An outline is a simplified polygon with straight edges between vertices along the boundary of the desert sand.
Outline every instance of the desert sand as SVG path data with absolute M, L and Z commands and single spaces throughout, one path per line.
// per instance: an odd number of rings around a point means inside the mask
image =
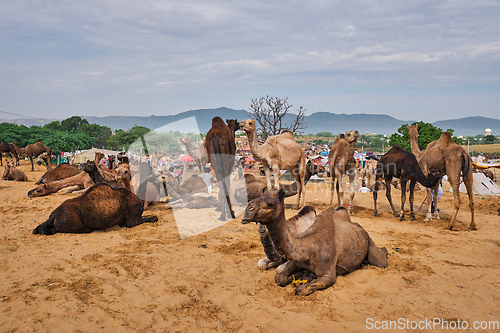
M 475 195 L 477 231 L 469 231 L 470 215 L 467 196 L 462 194 L 462 204 L 455 230 L 445 230 L 452 214 L 453 195 L 446 190 L 440 202 L 441 219 L 424 223 L 425 207 L 418 211 L 417 221 L 400 221 L 391 214 L 384 192 L 379 196 L 381 218 L 373 217 L 372 193 L 356 193 L 353 220 L 365 228 L 379 247 L 386 246 L 389 252 L 388 267 L 384 269 L 366 266 L 339 278 L 334 286 L 306 297 L 294 296 L 294 286 L 280 287 L 274 283 L 275 270 L 260 271 L 256 262 L 264 256 L 255 224 L 241 225 L 241 216 L 204 233 L 181 239 L 173 213 L 161 204 L 153 205 L 143 216 L 157 215 L 160 221 L 128 229 L 117 227 L 85 234 L 57 234 L 53 236 L 32 235 L 32 230 L 46 219 L 59 204 L 75 195 L 62 192 L 49 196 L 30 199 L 25 196 L 46 169 L 37 165 L 35 172 L 29 171 L 29 162 L 22 161 L 21 169 L 28 175 L 29 182 L 0 181 L 1 220 L 0 263 L 0 332 L 335 332 L 365 332 L 370 328 L 367 323 L 404 320 L 416 322 L 438 318 L 454 323 L 466 321 L 470 329 L 475 321 L 500 321 L 500 218 L 497 214 L 500 198 L 483 198 Z M 307 184 L 306 204 L 315 206 L 318 213 L 328 208 L 329 190 L 326 184 Z M 297 198 L 287 198 L 287 218 L 298 212 L 291 209 Z M 421 205 L 425 191 L 416 192 L 416 210 Z M 395 205 L 399 209 L 399 191 L 393 190 Z M 410 328 L 403 331 L 420 332 L 426 329 Z M 195 216 L 203 216 L 202 212 L 195 212 Z

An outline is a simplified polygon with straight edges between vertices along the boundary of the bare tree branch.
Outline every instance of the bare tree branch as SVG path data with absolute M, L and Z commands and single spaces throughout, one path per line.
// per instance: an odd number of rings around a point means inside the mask
M 297 116 L 294 119 L 290 125 L 283 124 L 283 121 L 286 115 L 290 112 L 292 105 L 288 103 L 288 98 L 281 99 L 283 98 L 265 96 L 258 99 L 251 99 L 250 109 L 249 113 L 259 124 L 261 128 L 263 137 L 265 139 L 270 136 L 279 134 L 284 130 L 289 130 L 295 133 L 301 133 L 304 131 L 300 131 L 307 127 L 305 123 L 305 113 L 306 109 L 301 106 L 299 107 Z

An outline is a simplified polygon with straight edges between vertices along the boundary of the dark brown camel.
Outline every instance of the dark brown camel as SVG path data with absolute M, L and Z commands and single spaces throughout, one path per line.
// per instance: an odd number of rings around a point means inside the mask
M 12 158 L 16 160 L 16 166 L 19 166 L 19 157 L 13 145 L 10 144 L 5 141 L 2 143 L 0 143 L 0 166 L 3 166 L 2 158 L 2 154 L 5 153 L 6 153 L 10 154 Z
M 81 172 L 78 168 L 78 165 L 72 165 L 66 162 L 60 164 L 55 168 L 46 172 L 36 183 L 37 185 L 44 184 L 77 175 Z
M 84 163 L 80 164 L 78 168 L 80 171 L 84 171 L 88 173 L 90 177 L 95 184 L 101 183 L 105 183 L 109 185 L 114 188 L 123 187 L 122 183 L 115 180 L 114 176 L 112 178 L 107 175 L 98 167 L 94 161 L 91 160 Z
M 46 146 L 41 142 L 39 141 L 33 144 L 30 144 L 23 148 L 20 148 L 17 141 L 13 141 L 12 143 L 14 147 L 17 154 L 19 155 L 23 153 L 30 159 L 31 163 L 32 171 L 34 170 L 33 158 L 37 157 L 43 154 L 43 158 L 46 163 L 47 170 L 52 170 L 51 161 L 51 152 L 50 148 Z
M 387 153 L 382 156 L 377 164 L 375 179 L 376 179 L 373 192 L 374 204 L 374 216 L 379 216 L 377 208 L 377 199 L 380 183 L 380 179 L 384 178 L 386 184 L 391 184 L 393 178 L 399 178 L 401 185 L 401 216 L 396 211 L 393 204 L 391 196 L 391 186 L 386 186 L 386 196 L 390 204 L 395 217 L 400 217 L 400 221 L 404 221 L 404 206 L 406 199 L 406 189 L 407 181 L 410 180 L 410 216 L 411 220 L 416 220 L 415 214 L 413 208 L 415 186 L 417 181 L 427 188 L 434 187 L 444 174 L 444 170 L 430 170 L 427 178 L 423 173 L 414 154 L 405 150 L 399 146 L 395 145 Z
M 278 191 L 267 191 L 260 197 L 251 201 L 247 206 L 242 223 L 257 222 L 267 227 L 278 252 L 290 261 L 278 268 L 275 278 L 276 283 L 283 287 L 291 283 L 296 276 L 308 282 L 296 288 L 295 295 L 307 296 L 318 290 L 325 289 L 333 285 L 336 280 L 336 276 L 354 271 L 365 261 L 377 267 L 387 267 L 387 250 L 376 245 L 365 230 L 358 223 L 352 223 L 348 212 L 342 206 L 336 210 L 330 208 L 317 215 L 313 206 L 305 206 L 293 217 L 287 220 L 285 216 L 284 200 L 285 196 L 284 190 Z
M 235 218 L 234 212 L 231 205 L 229 193 L 230 193 L 230 176 L 235 160 L 235 153 L 236 149 L 235 140 L 235 132 L 239 127 L 239 123 L 234 119 L 227 120 L 228 125 L 219 117 L 212 118 L 212 126 L 207 134 L 205 144 L 207 151 L 209 161 L 218 181 L 219 187 L 219 201 L 221 204 L 221 214 L 219 219 L 223 221 L 226 220 L 226 216 L 230 214 L 231 218 Z M 228 213 L 226 210 L 226 202 L 228 206 Z
M 90 188 L 82 195 L 65 201 L 50 214 L 48 220 L 36 227 L 33 231 L 34 234 L 52 235 L 56 233 L 89 233 L 95 230 L 100 230 L 112 227 L 117 225 L 130 228 L 146 222 L 155 222 L 158 220 L 156 216 L 141 219 L 143 211 L 143 202 L 137 198 L 134 194 L 125 188 L 115 189 L 106 184 L 101 183 L 95 185 Z

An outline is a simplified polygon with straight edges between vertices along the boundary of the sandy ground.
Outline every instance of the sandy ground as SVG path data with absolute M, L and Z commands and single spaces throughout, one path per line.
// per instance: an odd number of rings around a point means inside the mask
M 367 323 L 402 320 L 417 321 L 439 317 L 455 325 L 460 320 L 472 326 L 474 321 L 500 321 L 500 244 L 499 217 L 496 211 L 500 206 L 500 198 L 475 197 L 478 231 L 469 231 L 470 214 L 465 194 L 455 231 L 444 230 L 452 214 L 452 193 L 445 193 L 441 201 L 441 220 L 424 223 L 424 208 L 417 215 L 418 221 L 401 221 L 391 215 L 384 193 L 379 198 L 381 217 L 373 217 L 372 194 L 356 193 L 353 220 L 361 224 L 379 246 L 389 249 L 388 269 L 367 266 L 347 275 L 340 276 L 333 287 L 306 297 L 295 297 L 293 285 L 282 288 L 274 283 L 275 270 L 259 271 L 257 261 L 264 256 L 255 224 L 241 225 L 241 216 L 206 233 L 181 239 L 173 214 L 161 204 L 152 207 L 145 215 L 157 215 L 160 221 L 128 229 L 117 227 L 88 234 L 57 234 L 53 236 L 32 235 L 32 229 L 46 220 L 52 210 L 65 200 L 76 195 L 59 193 L 45 197 L 29 199 L 25 195 L 45 170 L 40 166 L 34 172 L 28 171 L 28 162 L 22 162 L 21 168 L 28 175 L 29 183 L 0 181 L 1 218 L 0 265 L 0 328 L 1 332 L 257 332 L 367 332 Z M 325 185 L 308 184 L 306 203 L 315 206 L 318 212 L 328 208 L 329 196 Z M 291 207 L 296 198 L 287 198 L 287 218 L 296 213 Z M 422 202 L 424 190 L 416 193 L 416 207 Z M 395 205 L 399 208 L 399 192 L 394 190 Z M 407 331 L 424 331 L 418 328 Z

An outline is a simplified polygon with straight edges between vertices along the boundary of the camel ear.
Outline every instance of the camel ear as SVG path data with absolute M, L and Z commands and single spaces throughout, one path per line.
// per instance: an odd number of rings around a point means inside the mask
M 407 123 L 407 128 L 410 129 L 410 125 L 408 124 Z
M 280 188 L 279 192 L 278 193 L 279 200 L 281 201 L 283 200 L 285 196 L 285 192 L 283 188 Z
M 267 187 L 264 187 L 262 190 L 262 194 L 263 194 L 267 191 Z

